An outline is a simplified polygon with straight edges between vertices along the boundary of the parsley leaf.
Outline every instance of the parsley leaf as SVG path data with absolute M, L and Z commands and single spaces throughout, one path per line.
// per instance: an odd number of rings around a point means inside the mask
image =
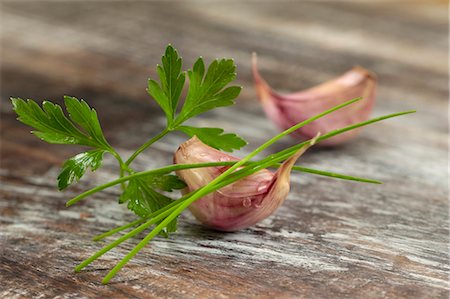
M 168 197 L 156 191 L 143 180 L 139 178 L 131 179 L 127 187 L 119 198 L 119 202 L 122 203 L 128 202 L 128 208 L 134 212 L 141 217 L 145 217 L 163 207 L 169 204 L 173 200 Z
M 165 112 L 167 119 L 169 127 L 174 119 L 180 96 L 185 82 L 185 73 L 181 71 L 182 64 L 182 60 L 177 51 L 170 45 L 166 49 L 165 54 L 162 58 L 162 65 L 157 65 L 157 71 L 161 84 L 160 86 L 156 81 L 149 79 L 147 91 L 155 100 Z
M 96 111 L 90 107 L 85 101 L 76 99 L 75 97 L 64 96 L 64 102 L 70 117 L 66 117 L 60 105 L 58 105 L 45 100 L 42 104 L 42 108 L 35 102 L 29 99 L 25 101 L 19 98 L 11 98 L 14 111 L 17 113 L 19 121 L 36 129 L 32 133 L 46 142 L 60 144 L 74 144 L 88 146 L 95 149 L 77 155 L 64 162 L 61 172 L 57 178 L 59 190 L 63 190 L 73 183 L 79 180 L 84 174 L 89 167 L 93 172 L 100 167 L 105 152 L 113 152 L 113 150 L 106 140 L 100 126 Z
M 156 176 L 152 176 L 151 180 L 149 183 L 151 186 L 157 189 L 164 191 L 171 192 L 174 190 L 179 190 L 183 189 L 187 186 L 184 181 L 181 180 L 178 176 L 174 175 L 154 175 Z
M 79 100 L 73 97 L 65 96 L 64 99 L 65 105 L 71 119 L 74 122 L 84 129 L 87 133 L 90 139 L 95 141 L 98 148 L 110 149 L 111 148 L 104 136 L 95 110 L 89 107 L 89 105 L 83 100 Z
M 119 203 L 123 203 L 130 199 L 130 195 L 129 192 L 134 192 L 138 189 L 145 187 L 149 187 L 151 189 L 157 189 L 162 191 L 171 192 L 174 190 L 179 190 L 183 189 L 187 186 L 178 176 L 174 175 L 159 175 L 151 174 L 143 177 L 135 178 L 129 181 L 133 181 L 123 193 L 119 200 Z M 147 206 L 147 212 L 143 214 L 148 214 L 153 212 L 161 208 L 170 203 L 171 199 L 166 197 L 170 201 L 162 200 L 158 197 L 153 197 L 154 200 L 149 202 Z M 136 214 L 140 215 L 143 213 L 138 213 Z M 149 199 L 153 199 L 150 196 Z
M 97 170 L 101 165 L 103 157 L 105 150 L 96 149 L 85 152 L 79 154 L 69 159 L 64 162 L 62 170 L 57 179 L 58 185 L 59 190 L 63 190 L 75 181 L 77 181 L 83 176 L 87 169 L 87 168 L 91 168 L 91 172 Z
M 42 108 L 35 102 L 29 99 L 25 101 L 19 98 L 11 98 L 14 111 L 17 113 L 19 121 L 36 129 L 32 133 L 46 142 L 60 144 L 75 144 L 88 146 L 108 150 L 110 147 L 104 137 L 99 124 L 95 110 L 90 108 L 86 102 L 78 100 L 72 97 L 65 97 L 65 103 L 69 113 L 70 121 L 64 114 L 61 107 L 58 105 L 45 100 L 42 104 Z M 86 132 L 82 132 L 77 125 L 86 130 Z
M 47 101 L 42 102 L 42 108 L 35 102 L 31 100 L 24 101 L 23 99 L 17 98 L 11 98 L 13 109 L 17 114 L 19 121 L 36 129 L 36 131 L 31 131 L 34 135 L 43 140 L 50 143 L 61 144 L 75 144 L 92 146 L 93 142 L 74 125 L 64 114 L 60 106 Z
M 248 144 L 244 139 L 237 135 L 232 133 L 228 133 L 224 134 L 224 130 L 219 128 L 199 128 L 188 126 L 179 126 L 178 129 L 182 131 L 191 137 L 196 136 L 204 143 L 214 148 L 225 151 L 230 152 L 236 149 L 239 149 Z
M 137 215 L 143 218 L 147 217 L 151 213 L 160 209 L 171 203 L 172 199 L 154 190 L 148 183 L 146 179 L 138 178 L 130 180 L 128 185 L 122 194 L 119 199 L 119 203 L 123 203 L 128 202 L 127 208 L 132 211 Z M 177 218 L 169 223 L 165 230 L 162 233 L 166 238 L 168 233 L 176 231 Z
M 210 65 L 206 73 L 203 59 L 199 58 L 195 63 L 192 70 L 188 70 L 189 84 L 189 90 L 184 105 L 176 120 L 177 125 L 194 116 L 218 107 L 228 106 L 234 104 L 234 100 L 239 94 L 241 90 L 241 86 L 233 86 L 225 88 L 228 84 L 236 78 L 236 67 L 232 59 L 226 59 L 214 60 Z

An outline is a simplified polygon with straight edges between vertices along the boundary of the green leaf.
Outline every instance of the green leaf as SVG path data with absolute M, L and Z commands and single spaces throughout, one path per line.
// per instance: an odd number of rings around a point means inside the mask
M 162 67 L 160 66 L 157 67 L 157 71 L 161 81 L 162 88 L 170 101 L 170 105 L 172 109 L 174 115 L 176 110 L 181 93 L 184 85 L 185 79 L 185 73 L 181 72 L 182 64 L 182 60 L 179 56 L 177 51 L 170 45 L 166 49 L 165 55 L 162 58 Z
M 103 146 L 105 149 L 110 147 L 104 136 L 95 110 L 89 107 L 89 105 L 83 100 L 79 100 L 73 97 L 65 96 L 64 100 L 70 119 L 84 129 L 88 134 L 91 139 L 95 140 L 96 143 Z
M 156 211 L 164 207 L 172 202 L 172 199 L 154 190 L 148 183 L 145 179 L 139 178 L 134 179 L 130 180 L 128 185 L 122 194 L 119 199 L 119 203 L 123 203 L 128 202 L 127 208 L 132 211 L 138 216 L 144 218 Z M 177 218 L 167 226 L 165 231 L 162 234 L 167 237 L 167 233 L 176 231 L 176 226 Z
M 101 130 L 95 110 L 90 108 L 86 102 L 77 100 L 76 98 L 66 96 L 64 99 L 69 116 L 68 119 L 64 114 L 61 106 L 48 101 L 44 101 L 41 108 L 35 101 L 29 99 L 25 101 L 19 98 L 11 98 L 13 109 L 17 114 L 19 121 L 34 128 L 33 134 L 46 142 L 58 144 L 75 144 L 82 145 L 109 150 L 110 148 Z M 80 128 L 86 130 L 81 132 Z
M 47 101 L 42 102 L 42 108 L 35 102 L 31 100 L 24 101 L 23 99 L 17 98 L 11 98 L 13 109 L 17 114 L 19 121 L 36 129 L 36 131 L 32 131 L 33 134 L 47 142 L 57 144 L 75 144 L 93 146 L 94 143 L 71 122 L 64 114 L 60 106 Z
M 178 176 L 174 175 L 154 175 L 149 179 L 149 183 L 153 188 L 158 189 L 164 191 L 171 192 L 174 190 L 180 190 L 186 188 L 187 186 L 184 181 L 181 180 Z
M 89 167 L 93 171 L 100 167 L 105 152 L 112 152 L 112 149 L 107 142 L 102 131 L 98 120 L 96 111 L 90 108 L 86 102 L 73 97 L 65 96 L 64 100 L 66 108 L 69 113 L 69 118 L 65 116 L 61 106 L 44 100 L 41 107 L 32 100 L 25 101 L 19 98 L 11 98 L 14 111 L 17 113 L 19 121 L 34 128 L 33 134 L 46 142 L 58 144 L 74 144 L 88 146 L 96 149 L 89 151 L 77 155 L 71 158 L 64 163 L 61 172 L 58 177 L 58 187 L 61 191 L 66 188 L 71 184 L 79 180 Z
M 237 135 L 232 133 L 228 133 L 224 134 L 224 130 L 219 128 L 199 128 L 188 126 L 181 126 L 177 128 L 182 131 L 191 137 L 196 136 L 204 143 L 214 148 L 225 151 L 230 152 L 237 149 L 244 147 L 247 143 L 244 139 Z
M 157 65 L 157 72 L 161 83 L 159 86 L 156 81 L 149 79 L 148 84 L 148 92 L 155 100 L 158 103 L 165 113 L 169 124 L 173 121 L 174 116 L 176 112 L 181 93 L 185 82 L 185 73 L 181 71 L 182 65 L 182 60 L 177 51 L 170 45 L 166 49 L 165 54 L 162 58 L 162 65 Z
M 89 168 L 93 171 L 97 170 L 101 165 L 103 158 L 103 156 L 106 151 L 97 149 L 81 153 L 67 160 L 63 165 L 62 170 L 57 178 L 59 191 L 66 188 L 74 182 L 79 180 L 85 173 L 88 168 Z
M 119 198 L 119 202 L 122 203 L 128 202 L 128 208 L 134 212 L 141 217 L 145 217 L 155 211 L 167 205 L 173 200 L 156 191 L 141 178 L 130 180 L 130 181 L 127 187 Z
M 155 80 L 149 79 L 148 82 L 148 86 L 147 90 L 150 96 L 154 97 L 153 98 L 159 105 L 162 109 L 166 115 L 166 117 L 169 124 L 173 120 L 173 115 L 172 110 L 170 106 L 170 102 L 167 96 Z
M 241 87 L 237 86 L 233 86 L 225 88 L 228 84 L 236 78 L 236 67 L 232 59 L 226 59 L 214 60 L 210 65 L 206 73 L 203 59 L 199 58 L 194 65 L 192 70 L 188 70 L 189 84 L 189 91 L 182 109 L 176 121 L 178 125 L 191 117 L 218 107 L 228 106 L 234 104 L 234 100 L 240 93 Z

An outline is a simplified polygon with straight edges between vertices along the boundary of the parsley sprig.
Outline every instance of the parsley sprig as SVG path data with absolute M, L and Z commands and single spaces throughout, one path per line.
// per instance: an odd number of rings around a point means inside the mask
M 139 244 L 116 265 L 104 278 L 103 283 L 108 283 L 111 278 L 154 237 L 159 234 L 166 237 L 176 230 L 177 217 L 193 202 L 210 193 L 265 168 L 275 168 L 298 151 L 318 142 L 357 128 L 386 119 L 414 112 L 409 111 L 387 115 L 326 133 L 313 139 L 298 144 L 257 161 L 250 160 L 282 138 L 303 126 L 328 114 L 361 100 L 357 98 L 332 108 L 294 126 L 267 141 L 240 161 L 171 165 L 137 173 L 131 166 L 136 157 L 153 144 L 172 132 L 179 131 L 191 137 L 195 135 L 203 142 L 217 149 L 230 152 L 240 149 L 248 143 L 243 138 L 233 133 L 226 133 L 222 128 L 195 127 L 184 124 L 189 119 L 216 108 L 233 105 L 241 90 L 241 86 L 228 86 L 236 77 L 236 67 L 232 59 L 216 59 L 206 68 L 203 58 L 199 57 L 190 70 L 183 71 L 182 58 L 170 44 L 162 57 L 162 64 L 156 67 L 159 82 L 149 78 L 147 91 L 164 112 L 166 119 L 166 127 L 158 134 L 144 143 L 126 160 L 108 143 L 102 131 L 96 112 L 83 100 L 65 96 L 64 103 L 67 115 L 59 105 L 46 101 L 39 105 L 32 100 L 14 98 L 10 99 L 19 121 L 34 128 L 33 134 L 46 142 L 60 144 L 73 144 L 87 146 L 87 150 L 65 161 L 57 180 L 58 189 L 62 190 L 81 179 L 87 170 L 95 171 L 100 168 L 105 154 L 110 154 L 116 158 L 120 169 L 119 178 L 81 193 L 67 202 L 69 206 L 96 193 L 116 185 L 122 185 L 122 192 L 117 201 L 139 216 L 137 220 L 96 236 L 93 240 L 100 240 L 127 229 L 133 229 L 101 249 L 76 267 L 75 271 L 80 271 L 105 253 L 127 240 L 155 225 Z M 212 166 L 228 166 L 229 168 L 206 186 L 173 200 L 167 193 L 182 189 L 187 185 L 172 173 L 177 170 Z M 354 181 L 379 184 L 379 181 L 308 168 L 296 165 L 293 170 L 313 174 Z M 189 80 L 185 102 L 180 106 L 181 95 L 186 83 L 186 76 Z
M 94 149 L 79 154 L 69 159 L 64 163 L 63 168 L 58 178 L 58 187 L 61 191 L 80 179 L 89 167 L 93 172 L 100 167 L 105 153 L 111 153 L 118 161 L 122 170 L 127 168 L 119 154 L 112 148 L 106 140 L 103 133 L 95 110 L 89 107 L 86 102 L 69 96 L 65 96 L 64 101 L 69 117 L 66 116 L 60 106 L 48 101 L 42 102 L 42 107 L 32 100 L 25 101 L 19 98 L 11 98 L 14 111 L 17 113 L 19 121 L 36 129 L 30 133 L 49 143 L 58 144 L 73 144 L 87 146 Z M 124 172 L 121 172 L 122 177 Z
M 189 82 L 188 92 L 182 108 L 178 111 L 180 96 L 185 82 L 186 72 L 182 70 L 182 60 L 175 49 L 169 44 L 162 59 L 162 65 L 157 65 L 157 71 L 160 83 L 152 79 L 148 80 L 148 93 L 158 104 L 166 115 L 167 127 L 159 134 L 145 143 L 130 156 L 125 165 L 130 165 L 137 156 L 154 143 L 173 131 L 180 131 L 190 136 L 196 135 L 203 142 L 215 148 L 230 152 L 239 149 L 248 144 L 245 140 L 236 134 L 232 133 L 223 134 L 224 130 L 219 128 L 200 128 L 182 125 L 186 121 L 195 116 L 213 109 L 234 104 L 243 87 L 237 86 L 226 86 L 236 78 L 236 67 L 232 59 L 217 59 L 212 62 L 206 71 L 203 58 L 198 58 L 192 69 L 187 71 Z

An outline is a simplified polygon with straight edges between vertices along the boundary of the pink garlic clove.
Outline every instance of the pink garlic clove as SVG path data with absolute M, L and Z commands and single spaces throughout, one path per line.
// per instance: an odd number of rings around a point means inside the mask
M 234 231 L 251 226 L 268 217 L 285 201 L 290 189 L 290 174 L 292 167 L 300 156 L 304 153 L 309 146 L 304 146 L 293 156 L 284 162 L 275 173 L 265 169 L 248 176 L 203 197 L 190 205 L 189 209 L 200 222 L 211 228 L 222 231 Z M 174 164 L 180 164 L 201 163 L 223 161 L 238 161 L 236 157 L 223 153 L 201 142 L 196 136 L 180 145 L 174 156 Z M 183 193 L 191 192 L 206 185 L 226 170 L 228 167 L 209 167 L 207 168 L 196 168 L 177 171 L 177 175 L 186 182 L 187 186 Z
M 253 53 L 252 62 L 254 80 L 257 94 L 267 116 L 274 121 L 282 131 L 317 114 L 351 99 L 363 96 L 363 100 L 342 109 L 313 122 L 299 129 L 292 134 L 293 137 L 298 137 L 304 140 L 312 138 L 319 132 L 326 133 L 332 130 L 367 120 L 369 117 L 375 101 L 376 77 L 373 73 L 361 67 L 357 66 L 348 71 L 342 75 L 334 79 L 303 91 L 289 94 L 280 94 L 272 89 L 261 76 L 257 68 L 257 56 Z M 354 138 L 358 134 L 360 130 L 356 129 L 323 141 L 319 144 L 327 146 L 337 145 Z

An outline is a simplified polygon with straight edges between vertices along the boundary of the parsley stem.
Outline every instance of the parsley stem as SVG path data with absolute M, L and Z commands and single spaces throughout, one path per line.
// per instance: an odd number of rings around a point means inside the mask
M 217 162 L 209 162 L 211 163 L 191 164 L 185 164 L 171 165 L 146 171 L 131 174 L 131 175 L 123 177 L 117 179 L 91 189 L 84 192 L 73 198 L 66 203 L 66 206 L 70 206 L 83 199 L 88 196 L 103 190 L 121 183 L 127 181 L 131 180 L 131 179 L 152 174 L 164 174 L 169 173 L 176 170 L 186 169 L 199 167 L 198 164 L 202 167 L 206 167 L 217 166 Z
M 375 180 L 346 175 L 304 167 L 300 166 L 293 166 L 292 170 L 302 172 L 318 175 L 330 177 L 338 179 L 348 180 L 367 183 L 378 184 L 382 184 L 382 182 Z M 172 205 L 169 205 L 153 213 L 147 217 L 139 219 L 133 222 L 127 224 L 108 231 L 92 238 L 93 241 L 98 241 L 119 232 L 134 226 L 145 221 L 147 219 L 153 217 L 161 212 L 165 211 L 165 209 Z M 227 162 L 219 162 L 205 163 L 191 164 L 192 168 L 196 168 L 218 166 L 231 166 L 237 162 L 229 161 Z M 268 167 L 279 168 L 282 164 L 273 164 Z M 259 162 L 252 162 L 248 164 L 253 164 L 257 165 Z M 142 173 L 136 173 L 136 175 L 140 175 Z
M 108 151 L 116 158 L 119 164 L 120 170 L 120 177 L 122 177 L 125 175 L 125 171 L 128 170 L 129 170 L 129 168 L 124 162 L 121 156 L 111 147 L 109 147 Z M 122 181 L 121 186 L 121 187 L 123 191 L 126 187 L 125 183 L 123 182 Z
M 415 109 L 407 111 L 396 113 L 386 115 L 375 118 L 362 122 L 339 129 L 334 130 L 327 133 L 323 135 L 318 137 L 316 142 L 318 142 L 346 132 L 354 129 L 384 120 L 395 117 L 408 114 L 415 113 Z M 310 141 L 305 141 L 281 151 L 273 155 L 271 155 L 259 161 L 260 164 L 268 160 L 274 156 L 278 157 L 277 161 L 282 161 L 286 159 L 294 152 L 309 142 Z
M 292 170 L 302 172 L 335 178 L 340 179 L 361 182 L 376 184 L 382 184 L 382 182 L 377 180 L 368 179 L 352 176 L 345 175 L 331 172 L 325 171 L 299 166 L 293 166 Z M 167 206 L 153 213 L 147 217 L 139 219 L 135 221 L 108 231 L 92 238 L 93 241 L 98 241 L 119 232 L 134 226 L 145 221 L 147 219 L 153 217 L 163 211 L 170 206 Z M 202 163 L 192 164 L 192 168 L 196 168 L 216 166 L 232 166 L 235 162 L 229 162 Z M 280 164 L 269 165 L 269 168 L 278 168 L 282 165 Z M 256 165 L 258 162 L 252 162 L 251 163 Z
M 139 154 L 150 146 L 154 143 L 162 138 L 170 132 L 171 130 L 167 128 L 165 128 L 162 132 L 152 138 L 139 147 L 126 161 L 124 165 L 129 166 L 132 162 Z
M 222 162 L 213 162 L 189 164 L 181 164 L 171 165 L 146 171 L 134 173 L 128 176 L 124 176 L 118 179 L 109 182 L 86 191 L 80 194 L 67 202 L 65 206 L 70 206 L 83 199 L 95 193 L 138 177 L 145 176 L 152 174 L 166 174 L 178 170 L 209 167 L 226 166 L 231 166 L 238 162 L 236 161 L 226 161 Z M 299 166 L 294 166 L 292 170 L 308 173 L 330 177 L 341 179 L 368 183 L 381 184 L 380 181 L 342 174 L 320 170 Z M 281 164 L 273 164 L 268 167 L 278 168 Z M 253 161 L 246 164 L 253 164 L 257 165 L 261 161 Z
M 116 228 L 99 235 L 95 236 L 92 240 L 94 241 L 98 241 L 116 233 L 124 230 L 129 228 L 146 221 L 146 219 L 152 218 L 157 216 L 176 205 L 187 198 L 192 193 L 189 193 L 165 206 L 162 208 L 156 211 L 145 217 L 139 219 L 127 224 Z
M 358 177 L 341 174 L 325 171 L 299 166 L 293 166 L 292 170 L 294 171 L 298 171 L 317 175 L 330 177 L 334 178 L 339 179 L 354 181 L 367 183 L 378 184 L 382 184 L 382 182 L 377 180 L 369 179 Z M 282 164 L 277 164 L 273 167 L 279 168 Z M 272 167 L 274 165 L 272 165 L 268 167 Z
M 212 185 L 219 181 L 226 176 L 231 173 L 239 167 L 246 163 L 253 157 L 283 137 L 310 123 L 324 116 L 354 103 L 363 99 L 359 97 L 354 99 L 353 99 L 336 106 L 314 116 L 293 126 L 279 134 L 273 137 L 260 146 L 241 160 L 239 161 L 212 181 L 209 183 Z
M 78 272 L 107 252 L 117 246 L 121 243 L 130 238 L 141 232 L 147 228 L 152 224 L 154 224 L 168 215 L 183 201 L 187 199 L 193 193 L 189 193 L 175 201 L 144 218 L 139 219 L 122 226 L 93 238 L 94 242 L 100 240 L 106 237 L 121 231 L 145 222 L 137 228 L 133 230 L 106 246 L 78 265 L 74 270 Z
M 136 220 L 127 224 L 108 231 L 104 233 L 97 235 L 92 238 L 93 241 L 99 241 L 107 237 L 129 228 L 137 225 L 145 221 L 146 218 L 140 218 Z
M 335 173 L 331 172 L 325 171 L 299 166 L 293 166 L 292 170 L 324 176 L 331 177 L 338 179 L 348 180 L 368 183 L 377 184 L 382 184 L 382 182 L 375 180 L 345 175 Z M 108 231 L 92 238 L 93 241 L 98 241 L 124 230 L 134 226 L 143 222 L 147 219 L 155 216 L 169 208 L 173 206 L 171 204 L 153 213 L 147 217 L 139 219 L 135 221 Z M 218 166 L 232 166 L 235 162 L 232 161 L 228 162 L 202 163 L 192 164 L 193 168 L 205 167 Z M 279 168 L 281 164 L 276 164 L 268 166 L 270 167 Z M 259 162 L 252 162 L 248 164 L 253 164 L 257 165 Z M 141 173 L 135 173 L 138 175 Z
M 147 228 L 151 225 L 156 223 L 160 220 L 171 214 L 171 212 L 175 209 L 177 205 L 173 205 L 173 207 L 167 209 L 163 212 L 156 216 L 157 217 L 152 218 L 143 224 L 126 234 L 104 247 L 100 250 L 87 259 L 85 260 L 76 267 L 74 268 L 75 272 L 80 272 L 81 270 L 107 252 L 119 245 L 119 244 L 141 232 Z M 138 221 L 134 221 L 133 224 Z

